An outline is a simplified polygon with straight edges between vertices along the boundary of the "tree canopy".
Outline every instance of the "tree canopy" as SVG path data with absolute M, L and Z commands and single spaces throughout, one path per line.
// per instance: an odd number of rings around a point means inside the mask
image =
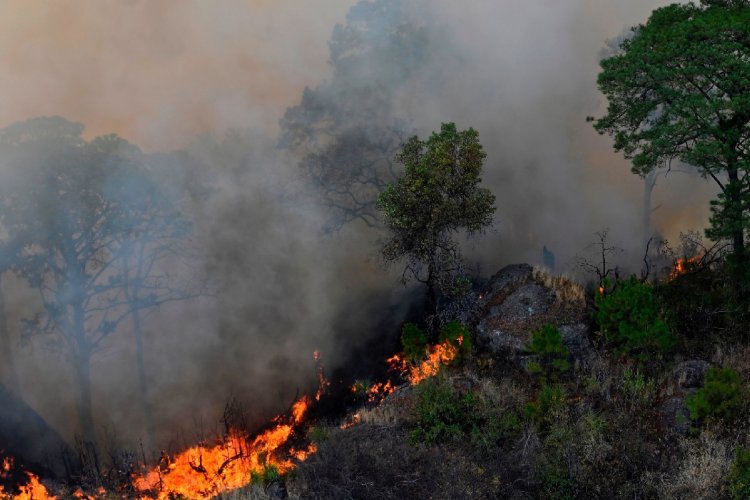
M 408 121 L 396 108 L 397 94 L 429 64 L 434 35 L 428 26 L 418 22 L 402 0 L 362 0 L 350 9 L 345 24 L 335 26 L 329 46 L 333 74 L 331 79 L 314 88 L 306 88 L 298 105 L 289 108 L 280 122 L 281 134 L 279 144 L 299 157 L 299 166 L 311 186 L 314 197 L 328 212 L 328 230 L 336 230 L 353 221 L 360 221 L 369 226 L 378 226 L 376 197 L 399 173 L 393 159 L 410 132 Z
M 656 168 L 675 159 L 696 167 L 704 177 L 712 179 L 720 189 L 719 198 L 712 202 L 711 228 L 706 232 L 713 239 L 732 240 L 734 272 L 739 292 L 747 289 L 750 276 L 745 247 L 745 237 L 750 224 L 750 185 L 747 175 L 750 164 L 750 4 L 745 0 L 704 1 L 700 4 L 674 4 L 655 10 L 646 24 L 634 28 L 634 35 L 622 43 L 621 52 L 602 61 L 597 85 L 609 101 L 607 114 L 595 121 L 596 131 L 614 136 L 614 147 L 632 161 L 634 173 L 644 176 Z
M 403 275 L 405 280 L 414 279 L 428 285 L 429 300 L 436 300 L 436 287 L 454 286 L 451 279 L 461 262 L 459 245 L 455 237 L 461 230 L 471 234 L 481 232 L 493 223 L 495 196 L 487 189 L 479 187 L 483 165 L 486 155 L 474 128 L 459 132 L 454 123 L 444 123 L 439 133 L 434 133 L 425 141 L 415 136 L 406 142 L 396 159 L 406 167 L 403 175 L 385 189 L 378 198 L 378 205 L 391 236 L 384 244 L 383 256 L 388 261 L 408 260 Z

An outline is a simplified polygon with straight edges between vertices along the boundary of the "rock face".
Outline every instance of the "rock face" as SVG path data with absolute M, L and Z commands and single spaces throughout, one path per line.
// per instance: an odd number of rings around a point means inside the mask
M 505 267 L 491 278 L 483 291 L 477 304 L 479 313 L 476 327 L 477 343 L 479 347 L 494 355 L 515 357 L 523 355 L 534 331 L 549 323 L 557 326 L 563 336 L 563 342 L 570 350 L 575 359 L 585 358 L 591 350 L 589 339 L 590 328 L 587 322 L 586 306 L 583 293 L 579 286 L 563 278 L 553 277 L 526 264 L 517 264 Z
M 703 360 L 688 360 L 677 364 L 673 370 L 671 375 L 662 388 L 662 395 L 665 399 L 657 408 L 660 423 L 664 429 L 680 434 L 686 435 L 690 428 L 690 414 L 685 402 L 686 397 L 694 393 L 703 386 L 705 373 L 711 365 Z
M 12 456 L 36 470 L 50 472 L 58 476 L 64 476 L 69 469 L 65 466 L 71 464 L 75 455 L 72 450 L 63 440 L 55 430 L 48 426 L 39 414 L 0 384 L 0 449 L 4 454 Z

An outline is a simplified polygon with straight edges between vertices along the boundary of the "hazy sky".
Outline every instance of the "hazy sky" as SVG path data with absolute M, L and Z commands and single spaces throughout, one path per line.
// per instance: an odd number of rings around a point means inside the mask
M 273 134 L 283 109 L 296 99 L 304 85 L 325 78 L 329 72 L 327 42 L 334 24 L 342 22 L 352 0 L 222 0 L 218 1 L 146 0 L 81 0 L 73 2 L 9 0 L 0 3 L 0 107 L 0 126 L 37 115 L 60 115 L 86 124 L 88 134 L 116 132 L 147 149 L 161 149 L 181 146 L 193 135 L 208 129 L 260 125 Z

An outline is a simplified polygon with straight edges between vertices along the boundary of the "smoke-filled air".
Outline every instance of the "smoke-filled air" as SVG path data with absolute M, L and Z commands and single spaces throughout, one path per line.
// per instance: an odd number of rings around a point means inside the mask
M 682 231 L 704 231 L 717 185 L 679 159 L 646 179 L 630 172 L 633 164 L 586 120 L 606 113 L 608 101 L 596 86 L 601 60 L 622 51 L 621 43 L 666 0 L 337 0 L 113 1 L 34 2 L 7 0 L 0 5 L 0 360 L 0 455 L 0 491 L 31 491 L 40 476 L 51 494 L 93 498 L 110 494 L 147 498 L 209 497 L 294 468 L 317 450 L 306 419 L 358 421 L 348 413 L 345 391 L 357 380 L 399 370 L 406 384 L 431 375 L 462 352 L 468 332 L 458 332 L 458 344 L 433 344 L 430 365 L 415 366 L 396 354 L 404 322 L 424 323 L 429 337 L 454 318 L 470 321 L 465 301 L 503 265 L 525 262 L 583 281 L 593 278 L 580 263 L 596 257 L 596 244 L 617 246 L 618 275 L 641 272 L 647 242 L 676 241 Z M 443 140 L 455 140 L 463 162 L 482 168 L 445 181 L 446 189 L 465 197 L 426 241 L 439 250 L 423 249 L 400 211 L 431 203 L 426 197 L 404 200 L 419 189 L 423 162 L 440 154 Z M 175 478 L 180 463 L 204 482 L 190 489 Z M 389 382 L 366 387 L 374 399 L 394 391 Z M 459 208 L 472 214 L 452 219 Z M 208 458 L 214 445 L 221 459 Z

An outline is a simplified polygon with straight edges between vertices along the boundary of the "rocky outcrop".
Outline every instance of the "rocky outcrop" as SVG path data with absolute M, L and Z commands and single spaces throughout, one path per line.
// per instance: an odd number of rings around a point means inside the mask
M 705 373 L 710 367 L 710 363 L 703 360 L 688 360 L 677 364 L 663 386 L 661 392 L 663 400 L 657 408 L 657 412 L 660 424 L 666 430 L 679 434 L 686 435 L 690 428 L 690 415 L 685 401 L 687 396 L 695 393 L 699 388 L 703 386 Z
M 591 353 L 590 330 L 584 295 L 580 286 L 564 278 L 552 276 L 527 264 L 508 265 L 493 276 L 486 285 L 478 300 L 478 319 L 475 330 L 477 343 L 479 347 L 495 356 L 518 357 L 523 355 L 534 331 L 546 324 L 552 324 L 558 327 L 563 337 L 563 342 L 570 350 L 574 360 L 584 359 Z
M 0 383 L 0 451 L 5 455 L 13 456 L 21 463 L 28 465 L 33 470 L 61 476 L 66 475 L 66 463 L 69 465 L 75 455 L 72 450 L 63 440 L 58 433 L 47 424 L 41 416 L 23 401 L 14 395 Z

